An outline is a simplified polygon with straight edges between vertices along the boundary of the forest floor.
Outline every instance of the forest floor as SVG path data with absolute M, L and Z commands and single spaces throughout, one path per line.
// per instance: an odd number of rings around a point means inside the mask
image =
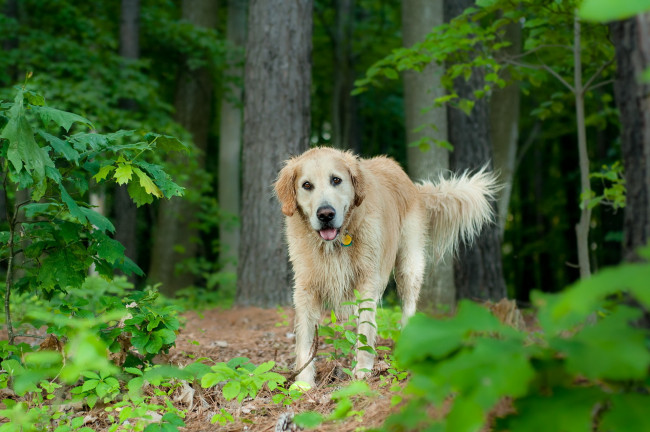
M 269 361 L 275 361 L 274 371 L 289 377 L 293 371 L 295 358 L 292 308 L 263 309 L 235 307 L 231 309 L 212 309 L 200 312 L 192 311 L 183 314 L 184 323 L 177 337 L 176 346 L 166 355 L 155 359 L 156 363 L 166 363 L 181 367 L 197 361 L 210 365 L 245 356 L 256 366 Z M 152 396 L 150 403 L 164 406 L 169 401 L 178 409 L 186 412 L 184 432 L 221 431 L 291 431 L 302 430 L 291 422 L 292 415 L 312 410 L 327 417 L 337 406 L 332 399 L 332 394 L 349 383 L 350 379 L 341 369 L 350 367 L 345 360 L 334 360 L 323 354 L 332 350 L 331 346 L 324 344 L 321 337 L 319 341 L 319 354 L 316 358 L 317 374 L 317 385 L 288 406 L 273 403 L 271 394 L 265 387 L 254 399 L 246 398 L 241 404 L 235 400 L 228 401 L 223 397 L 220 385 L 204 390 L 199 383 L 181 383 L 167 396 L 156 396 L 150 387 L 144 392 Z M 354 411 L 358 413 L 340 421 L 323 423 L 315 430 L 346 432 L 380 427 L 390 415 L 399 411 L 401 404 L 393 405 L 390 400 L 397 394 L 388 383 L 392 377 L 387 371 L 389 366 L 383 355 L 391 352 L 394 344 L 392 340 L 378 338 L 377 346 L 389 347 L 391 351 L 379 351 L 372 374 L 365 380 L 372 392 L 371 396 L 354 397 Z M 71 410 L 84 417 L 84 425 L 98 432 L 108 431 L 113 424 L 109 421 L 109 414 L 100 403 L 88 412 L 82 403 L 60 409 L 66 411 Z M 499 310 L 500 304 L 487 305 L 503 321 L 512 325 L 513 311 L 517 313 L 516 320 L 522 320 L 516 309 L 506 304 L 504 310 Z M 212 417 L 223 409 L 231 414 L 235 420 L 224 424 L 211 424 Z M 512 411 L 511 404 L 505 399 L 490 414 L 490 418 Z M 444 416 L 449 403 L 446 407 L 430 411 L 431 417 Z M 160 419 L 159 415 L 152 413 L 155 421 Z M 405 386 L 405 380 L 398 385 Z
M 188 363 L 199 357 L 208 358 L 215 362 L 226 362 L 235 357 L 247 357 L 255 366 L 273 359 L 276 363 L 276 371 L 292 371 L 294 359 L 293 309 L 234 308 L 227 310 L 211 310 L 200 313 L 190 312 L 185 314 L 186 323 L 178 337 L 176 347 L 170 353 L 171 364 L 182 365 Z M 193 406 L 186 417 L 187 431 L 268 431 L 297 430 L 296 426 L 285 420 L 288 412 L 295 414 L 305 411 L 316 411 L 326 415 L 331 412 L 335 404 L 331 399 L 331 394 L 349 381 L 349 377 L 340 371 L 342 366 L 350 366 L 322 359 L 317 362 L 317 387 L 304 394 L 301 399 L 287 407 L 272 402 L 269 394 L 261 392 L 255 400 L 245 401 L 241 404 L 235 401 L 227 402 L 216 389 L 193 397 Z M 354 410 L 363 411 L 363 416 L 349 418 L 346 422 L 320 426 L 317 430 L 330 431 L 353 431 L 361 427 L 379 427 L 389 414 L 398 408 L 391 408 L 391 393 L 387 386 L 380 386 L 381 380 L 379 373 L 375 373 L 366 380 L 376 396 L 358 400 Z M 218 426 L 210 423 L 210 418 L 223 407 L 234 416 L 236 422 Z M 392 341 L 380 340 L 378 344 L 392 347 Z M 387 365 L 379 359 L 377 365 L 379 370 Z M 319 351 L 329 348 L 321 343 Z

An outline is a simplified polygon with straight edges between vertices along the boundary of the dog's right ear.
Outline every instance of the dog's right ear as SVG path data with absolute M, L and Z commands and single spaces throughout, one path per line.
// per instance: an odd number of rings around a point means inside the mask
M 281 205 L 283 214 L 290 217 L 297 211 L 297 202 L 295 186 L 296 176 L 296 167 L 292 160 L 289 160 L 279 174 L 276 182 L 275 183 L 275 191 Z

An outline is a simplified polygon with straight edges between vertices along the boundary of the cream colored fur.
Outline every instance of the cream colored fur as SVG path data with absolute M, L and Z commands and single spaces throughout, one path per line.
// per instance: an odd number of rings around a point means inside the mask
M 460 239 L 470 243 L 493 217 L 490 202 L 497 188 L 495 176 L 484 169 L 474 175 L 464 174 L 446 179 L 440 177 L 437 181 L 414 184 L 396 162 L 386 156 L 363 160 L 350 153 L 328 148 L 315 148 L 287 161 L 274 186 L 286 220 L 286 234 L 291 262 L 295 273 L 294 302 L 296 314 L 296 368 L 301 368 L 309 359 L 310 349 L 323 306 L 330 305 L 339 314 L 346 315 L 354 312 L 343 302 L 354 301 L 354 289 L 371 302 L 360 307 L 373 310 L 360 312 L 358 331 L 366 336 L 369 345 L 374 346 L 376 335 L 375 310 L 393 270 L 403 306 L 403 324 L 415 313 L 426 261 L 426 241 L 433 241 L 437 260 L 456 250 Z M 330 223 L 340 231 L 334 240 L 326 241 L 319 233 L 321 223 L 316 212 L 323 206 L 331 206 L 337 214 Z M 374 355 L 358 350 L 355 377 L 360 378 L 373 367 Z M 296 379 L 315 386 L 315 372 L 313 364 L 305 368 Z M 347 233 L 353 238 L 352 244 L 345 248 L 341 243 L 341 237 Z

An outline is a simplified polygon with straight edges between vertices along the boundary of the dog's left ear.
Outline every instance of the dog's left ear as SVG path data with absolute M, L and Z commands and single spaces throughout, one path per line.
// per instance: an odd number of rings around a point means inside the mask
M 348 168 L 352 183 L 354 187 L 355 195 L 353 203 L 355 207 L 360 205 L 363 201 L 365 197 L 366 186 L 363 174 L 360 168 L 360 161 L 358 157 L 354 157 L 354 162 L 348 165 Z
M 295 186 L 296 174 L 296 167 L 292 160 L 289 160 L 279 174 L 274 186 L 276 194 L 282 207 L 283 214 L 290 217 L 297 211 L 297 202 Z

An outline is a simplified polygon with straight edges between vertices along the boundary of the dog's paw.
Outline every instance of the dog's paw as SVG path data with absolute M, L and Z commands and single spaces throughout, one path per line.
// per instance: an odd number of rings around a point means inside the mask
M 371 370 L 370 368 L 365 368 L 355 367 L 353 371 L 353 375 L 355 379 L 359 380 L 363 380 L 370 376 Z
M 296 377 L 295 384 L 297 384 L 303 388 L 302 391 L 306 391 L 316 386 L 315 381 L 314 372 L 309 370 L 309 367 L 304 370 Z

